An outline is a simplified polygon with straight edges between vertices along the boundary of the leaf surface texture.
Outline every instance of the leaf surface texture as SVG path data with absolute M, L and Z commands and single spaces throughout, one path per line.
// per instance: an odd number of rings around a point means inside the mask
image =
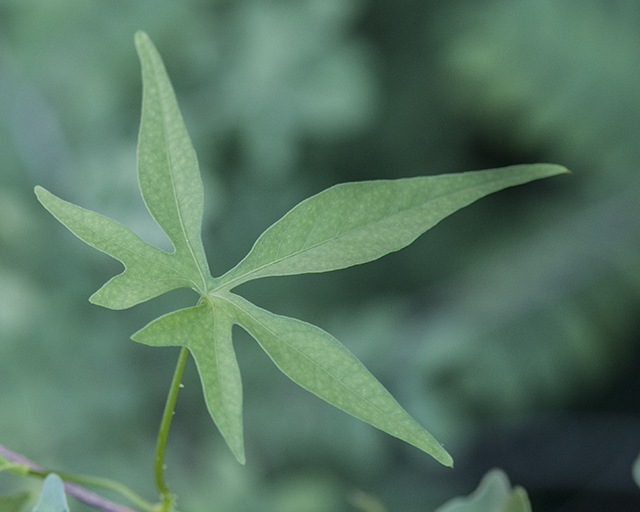
M 241 375 L 231 339 L 234 324 L 249 332 L 282 372 L 302 387 L 344 411 L 423 450 L 443 464 L 452 466 L 451 456 L 398 403 L 353 354 L 327 332 L 306 322 L 274 314 L 229 291 L 243 282 L 263 277 L 335 270 L 370 261 L 403 248 L 448 215 L 482 197 L 503 188 L 566 172 L 563 167 L 549 164 L 528 165 L 460 174 L 339 184 L 300 203 L 262 234 L 246 257 L 233 269 L 215 280 L 210 274 L 202 243 L 203 191 L 197 160 L 162 60 L 147 35 L 139 31 L 134 38 L 142 67 L 143 97 L 138 153 L 139 188 L 150 213 L 169 238 L 175 250 L 170 254 L 146 243 L 126 227 L 113 220 L 60 199 L 39 186 L 34 192 L 47 210 L 83 241 L 122 262 L 126 270 L 110 280 L 89 298 L 93 303 L 113 309 L 128 308 L 179 287 L 192 288 L 201 296 L 197 305 L 161 316 L 131 336 L 135 341 L 152 346 L 187 346 L 196 362 L 208 411 L 236 458 L 244 464 Z

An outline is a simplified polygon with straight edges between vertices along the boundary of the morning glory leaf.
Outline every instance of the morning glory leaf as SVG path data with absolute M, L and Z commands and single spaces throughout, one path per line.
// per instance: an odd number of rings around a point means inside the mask
M 265 311 L 229 291 L 243 282 L 262 277 L 334 270 L 370 261 L 404 247 L 449 214 L 494 191 L 567 171 L 563 167 L 549 164 L 530 165 L 461 174 L 343 184 L 331 188 L 300 203 L 261 235 L 248 255 L 237 266 L 217 280 L 210 276 L 201 238 L 203 207 L 203 188 L 196 157 L 161 57 L 146 34 L 139 31 L 134 38 L 142 69 L 143 100 L 138 149 L 138 174 L 141 193 L 147 208 L 174 246 L 173 254 L 147 244 L 126 227 L 99 214 L 64 201 L 38 186 L 34 192 L 47 210 L 83 241 L 123 263 L 125 270 L 105 283 L 90 299 L 93 303 L 114 309 L 127 308 L 179 287 L 190 287 L 200 294 L 199 305 L 164 315 L 134 334 L 133 340 L 152 346 L 187 346 L 195 359 L 209 412 L 237 459 L 244 464 L 241 376 L 232 343 L 232 325 L 239 324 L 253 336 L 281 370 L 295 382 L 344 411 L 427 452 L 443 464 L 452 465 L 451 457 L 398 403 L 345 347 L 319 327 Z
M 178 253 L 190 254 L 194 273 L 191 277 L 205 288 L 209 272 L 201 240 L 201 227 L 203 212 L 203 187 L 196 155 L 179 110 L 175 95 L 160 55 L 146 33 L 138 31 L 135 36 L 135 43 L 142 67 L 143 90 L 142 113 L 138 149 L 138 172 L 141 191 L 147 207 L 154 218 L 168 236 Z
M 480 198 L 504 188 L 567 172 L 564 167 L 551 164 L 532 164 L 481 171 L 391 180 L 381 180 L 339 184 L 301 202 L 261 235 L 247 256 L 216 283 L 217 287 L 229 290 L 244 282 L 261 277 L 330 271 L 372 261 L 391 252 L 402 249 L 447 216 Z
M 242 418 L 242 387 L 240 373 L 231 338 L 233 323 L 222 308 L 214 307 L 208 300 L 199 305 L 167 314 L 155 320 L 132 336 L 132 340 L 152 346 L 186 346 L 191 351 L 197 366 L 203 388 L 205 400 L 210 414 L 238 461 L 245 463 Z
M 143 241 L 129 229 L 115 221 L 99 214 L 72 204 L 57 197 L 38 185 L 35 192 L 40 202 L 47 210 L 80 239 L 95 248 L 115 258 L 125 265 L 125 271 L 110 280 L 89 298 L 92 303 L 112 309 L 124 309 L 145 301 L 177 288 L 195 286 L 186 274 L 188 271 L 175 253 L 171 254 L 156 248 Z
M 277 315 L 260 308 L 239 296 L 228 293 L 221 298 L 234 306 L 236 322 L 251 334 L 282 372 L 296 383 L 329 403 L 391 435 L 401 439 L 421 449 L 446 466 L 453 466 L 453 460 L 437 441 L 408 414 L 382 385 L 364 366 L 360 361 L 332 336 L 318 327 L 299 320 Z

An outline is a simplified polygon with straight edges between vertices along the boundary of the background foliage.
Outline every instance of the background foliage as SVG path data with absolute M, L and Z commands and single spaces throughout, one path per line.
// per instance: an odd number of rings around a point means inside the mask
M 209 422 L 194 368 L 188 368 L 169 445 L 169 478 L 184 510 L 277 511 L 349 511 L 349 493 L 363 489 L 393 510 L 430 511 L 454 495 L 471 493 L 489 467 L 502 466 L 513 483 L 527 488 L 535 511 L 603 509 L 639 505 L 629 468 L 640 450 L 638 311 L 640 307 L 640 204 L 637 200 L 640 118 L 637 91 L 640 5 L 632 0 L 482 1 L 217 0 L 110 2 L 0 0 L 0 441 L 45 465 L 115 477 L 152 494 L 151 463 L 156 430 L 177 351 L 152 349 L 129 341 L 129 335 L 158 315 L 190 303 L 192 296 L 178 291 L 120 314 L 90 305 L 86 298 L 119 269 L 118 264 L 78 242 L 42 210 L 31 191 L 37 182 L 73 202 L 116 218 L 155 245 L 167 245 L 145 210 L 136 188 L 135 157 L 141 87 L 133 43 L 134 30 L 146 29 L 163 55 L 199 158 L 205 183 L 204 243 L 216 276 L 240 259 L 260 233 L 298 201 L 337 182 L 443 173 L 538 161 L 553 161 L 571 168 L 573 175 L 502 192 L 454 215 L 404 251 L 366 266 L 319 276 L 299 276 L 246 284 L 243 293 L 277 312 L 315 322 L 344 342 L 457 459 L 454 472 L 440 467 L 425 455 L 340 413 L 288 382 L 240 332 L 236 344 L 244 381 L 247 466 L 238 466 Z M 11 494 L 14 479 L 0 475 L 0 493 Z

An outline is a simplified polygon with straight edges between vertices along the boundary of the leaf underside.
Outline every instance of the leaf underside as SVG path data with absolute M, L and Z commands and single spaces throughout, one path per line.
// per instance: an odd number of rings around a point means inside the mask
M 33 512 L 69 512 L 69 508 L 67 502 L 63 482 L 59 476 L 53 473 L 51 473 L 45 478 L 40 496 Z
M 426 177 L 341 184 L 328 189 L 298 204 L 261 235 L 250 252 L 238 265 L 219 278 L 211 277 L 201 239 L 203 192 L 197 160 L 161 57 L 146 34 L 139 31 L 134 38 L 142 67 L 143 97 L 138 152 L 139 186 L 148 210 L 176 249 L 171 254 L 150 245 L 116 221 L 67 202 L 38 186 L 35 191 L 42 205 L 81 240 L 122 262 L 125 269 L 91 296 L 92 303 L 113 309 L 125 309 L 177 288 L 191 288 L 201 295 L 198 305 L 161 316 L 133 335 L 132 340 L 152 346 L 185 346 L 192 352 L 198 370 L 208 411 L 237 459 L 244 464 L 241 377 L 232 342 L 232 327 L 237 324 L 252 335 L 282 372 L 296 383 L 344 411 L 427 452 L 444 465 L 452 466 L 451 456 L 396 401 L 365 367 L 336 339 L 316 326 L 265 311 L 230 291 L 241 283 L 263 277 L 335 270 L 371 261 L 404 247 L 448 215 L 482 197 L 503 188 L 566 172 L 563 167 L 549 164 L 524 165 L 484 171 Z

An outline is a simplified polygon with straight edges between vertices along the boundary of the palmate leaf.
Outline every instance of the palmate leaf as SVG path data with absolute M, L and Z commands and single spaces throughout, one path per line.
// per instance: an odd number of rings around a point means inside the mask
M 83 241 L 121 261 L 126 269 L 109 281 L 90 298 L 93 303 L 114 309 L 127 308 L 178 287 L 189 287 L 200 294 L 198 305 L 161 316 L 133 335 L 135 341 L 152 346 L 187 346 L 195 359 L 209 412 L 238 461 L 244 463 L 241 378 L 232 343 L 232 327 L 237 324 L 251 334 L 279 368 L 296 383 L 344 411 L 427 452 L 443 464 L 452 465 L 451 456 L 395 400 L 365 367 L 337 340 L 316 326 L 268 312 L 229 291 L 237 285 L 261 277 L 335 270 L 370 261 L 404 247 L 449 214 L 496 190 L 567 171 L 561 166 L 541 164 L 451 175 L 337 185 L 301 203 L 263 233 L 245 259 L 219 279 L 211 278 L 201 241 L 203 191 L 196 158 L 161 58 L 147 35 L 138 31 L 135 40 L 142 67 L 143 103 L 138 152 L 139 185 L 147 208 L 173 244 L 175 251 L 169 254 L 146 243 L 127 228 L 110 219 L 67 202 L 36 186 L 37 199 L 59 220 Z

